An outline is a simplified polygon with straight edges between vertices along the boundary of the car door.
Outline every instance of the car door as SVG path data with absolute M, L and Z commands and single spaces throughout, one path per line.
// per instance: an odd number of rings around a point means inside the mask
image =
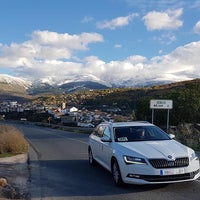
M 99 162 L 101 162 L 101 154 L 102 144 L 101 139 L 103 135 L 103 131 L 105 127 L 101 125 L 97 126 L 97 127 L 92 134 L 90 138 L 90 147 L 91 145 L 93 155 L 95 159 Z
M 110 126 L 105 126 L 103 130 L 103 133 L 102 138 L 106 139 L 107 141 L 104 140 L 103 142 L 101 139 L 101 147 L 100 154 L 100 158 L 102 162 L 102 165 L 109 170 L 110 170 L 110 163 L 113 152 L 112 146 L 111 131 L 109 127 Z

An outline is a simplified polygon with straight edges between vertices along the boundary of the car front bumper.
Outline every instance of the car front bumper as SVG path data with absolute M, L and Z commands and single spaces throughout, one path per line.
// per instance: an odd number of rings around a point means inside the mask
M 122 178 L 125 183 L 134 184 L 160 184 L 165 183 L 165 184 L 169 183 L 173 183 L 191 181 L 198 179 L 200 177 L 200 173 L 199 160 L 194 160 L 188 165 L 190 166 L 179 168 L 173 168 L 157 169 L 153 168 L 150 164 L 142 165 L 127 165 L 123 163 L 121 166 L 121 172 Z
M 170 175 L 142 175 L 136 174 L 138 175 L 132 174 L 128 174 L 126 178 L 125 177 L 125 182 L 127 183 L 144 184 L 156 184 L 167 183 L 171 183 L 182 182 L 196 180 L 199 176 L 200 178 L 200 171 L 199 170 L 189 173 L 182 174 Z

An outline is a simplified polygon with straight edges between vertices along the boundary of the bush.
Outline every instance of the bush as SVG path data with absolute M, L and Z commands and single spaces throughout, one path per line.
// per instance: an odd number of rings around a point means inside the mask
M 28 151 L 28 143 L 23 136 L 23 135 L 19 130 L 12 126 L 8 125 L 0 125 L 0 154 L 9 153 L 16 154 L 27 153 Z

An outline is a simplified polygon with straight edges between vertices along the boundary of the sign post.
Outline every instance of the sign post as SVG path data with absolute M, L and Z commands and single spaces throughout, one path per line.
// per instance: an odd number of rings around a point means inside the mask
M 167 133 L 169 130 L 169 110 L 173 108 L 173 101 L 171 100 L 164 100 L 160 99 L 162 100 L 150 100 L 150 109 L 152 109 L 152 123 L 154 123 L 154 109 L 166 109 L 168 110 L 167 115 Z

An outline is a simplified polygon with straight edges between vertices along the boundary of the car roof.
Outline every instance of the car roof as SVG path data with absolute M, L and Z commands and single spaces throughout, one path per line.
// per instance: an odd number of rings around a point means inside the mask
M 120 127 L 135 126 L 154 126 L 154 125 L 146 121 L 133 121 L 129 122 L 104 122 L 100 124 L 103 124 L 108 125 L 108 124 L 113 127 Z

